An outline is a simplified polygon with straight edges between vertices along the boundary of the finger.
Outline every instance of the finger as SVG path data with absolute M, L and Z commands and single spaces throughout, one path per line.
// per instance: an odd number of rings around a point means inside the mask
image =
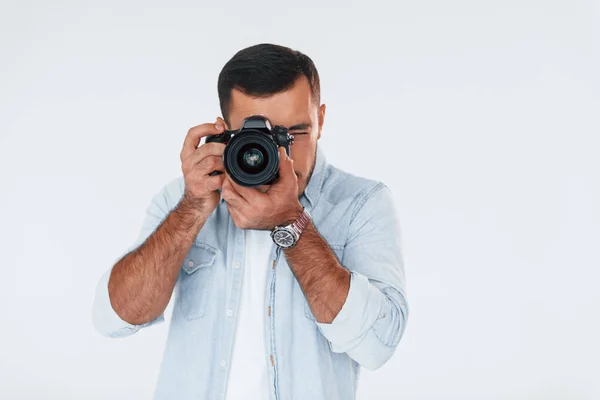
M 243 216 L 236 207 L 231 205 L 230 203 L 226 203 L 228 211 L 232 218 L 236 226 L 241 229 L 245 229 L 245 226 L 243 225 L 245 220 Z
M 202 137 L 204 137 L 213 134 L 221 134 L 224 130 L 224 126 L 219 123 L 206 123 L 191 128 L 186 135 L 180 157 L 182 161 L 188 157 L 193 151 L 197 149 Z
M 197 164 L 201 163 L 203 159 L 213 156 L 220 157 L 222 158 L 223 153 L 225 148 L 225 144 L 221 143 L 212 142 L 210 143 L 205 143 L 182 160 L 183 165 L 185 165 L 189 168 L 193 168 Z
M 207 191 L 215 191 L 221 188 L 224 181 L 225 177 L 222 173 L 221 175 L 209 176 L 203 178 L 206 186 Z
M 230 179 L 226 177 L 223 182 L 222 187 L 222 198 L 229 204 L 236 207 L 242 207 L 248 204 L 246 200 L 235 190 Z
M 246 187 L 238 184 L 231 178 L 229 174 L 227 174 L 229 183 L 237 193 L 242 197 L 249 203 L 254 203 L 258 201 L 263 198 L 267 196 L 253 187 Z
M 295 173 L 293 167 L 293 160 L 288 156 L 284 147 L 280 145 L 279 149 L 280 163 L 280 175 L 283 175 L 286 179 L 289 178 L 293 179 L 292 175 L 295 176 Z
M 218 123 L 222 125 L 222 126 L 226 128 L 224 129 L 229 129 L 228 126 L 228 125 L 223 118 L 219 117 L 217 117 L 217 119 L 216 123 Z
M 280 163 L 279 168 L 279 179 L 273 184 L 269 188 L 267 192 L 268 193 L 272 190 L 279 190 L 287 186 L 292 186 L 297 185 L 297 178 L 294 171 L 293 166 L 293 160 L 288 157 L 284 147 L 279 147 L 279 159 Z
M 218 156 L 209 156 L 204 158 L 199 162 L 188 167 L 195 169 L 200 176 L 205 176 L 210 174 L 215 171 L 225 172 L 223 162 L 222 157 Z

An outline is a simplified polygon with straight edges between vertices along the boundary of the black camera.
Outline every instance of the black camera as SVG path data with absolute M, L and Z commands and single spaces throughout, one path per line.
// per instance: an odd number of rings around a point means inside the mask
M 239 130 L 226 130 L 220 134 L 206 136 L 205 143 L 216 142 L 226 144 L 223 155 L 223 163 L 226 171 L 236 183 L 249 187 L 271 184 L 279 177 L 279 160 L 278 147 L 283 145 L 289 157 L 291 145 L 294 141 L 294 136 L 290 135 L 286 127 L 279 125 L 272 128 L 270 122 L 264 116 L 252 116 L 244 119 L 242 126 Z M 213 176 L 222 173 L 219 171 L 214 171 L 209 175 Z

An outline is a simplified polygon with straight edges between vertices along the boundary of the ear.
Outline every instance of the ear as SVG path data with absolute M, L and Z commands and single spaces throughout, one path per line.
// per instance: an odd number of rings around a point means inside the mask
M 319 140 L 321 136 L 322 132 L 322 129 L 324 122 L 326 111 L 326 106 L 327 105 L 323 104 L 319 107 L 318 112 L 318 135 L 317 140 Z

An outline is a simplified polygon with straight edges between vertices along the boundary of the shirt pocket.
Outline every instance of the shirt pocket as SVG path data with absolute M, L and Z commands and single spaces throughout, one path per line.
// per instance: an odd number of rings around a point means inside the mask
M 213 284 L 214 271 L 214 267 L 217 251 L 216 249 L 204 243 L 194 242 L 182 265 L 182 272 L 180 276 L 180 305 L 183 316 L 189 320 L 204 317 Z
M 329 245 L 329 246 L 332 250 L 336 256 L 341 265 L 344 247 L 343 245 Z M 304 297 L 304 313 L 306 318 L 313 321 L 317 321 L 306 299 L 306 297 Z

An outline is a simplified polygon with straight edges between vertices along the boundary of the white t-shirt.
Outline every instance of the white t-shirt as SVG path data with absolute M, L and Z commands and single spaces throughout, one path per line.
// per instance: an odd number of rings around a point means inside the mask
M 226 393 L 226 400 L 237 400 L 268 399 L 270 391 L 268 354 L 270 354 L 264 338 L 266 296 L 267 275 L 270 271 L 270 256 L 273 243 L 269 231 L 257 230 L 245 230 L 245 258 L 244 263 L 241 296 L 238 312 L 236 329 Z

